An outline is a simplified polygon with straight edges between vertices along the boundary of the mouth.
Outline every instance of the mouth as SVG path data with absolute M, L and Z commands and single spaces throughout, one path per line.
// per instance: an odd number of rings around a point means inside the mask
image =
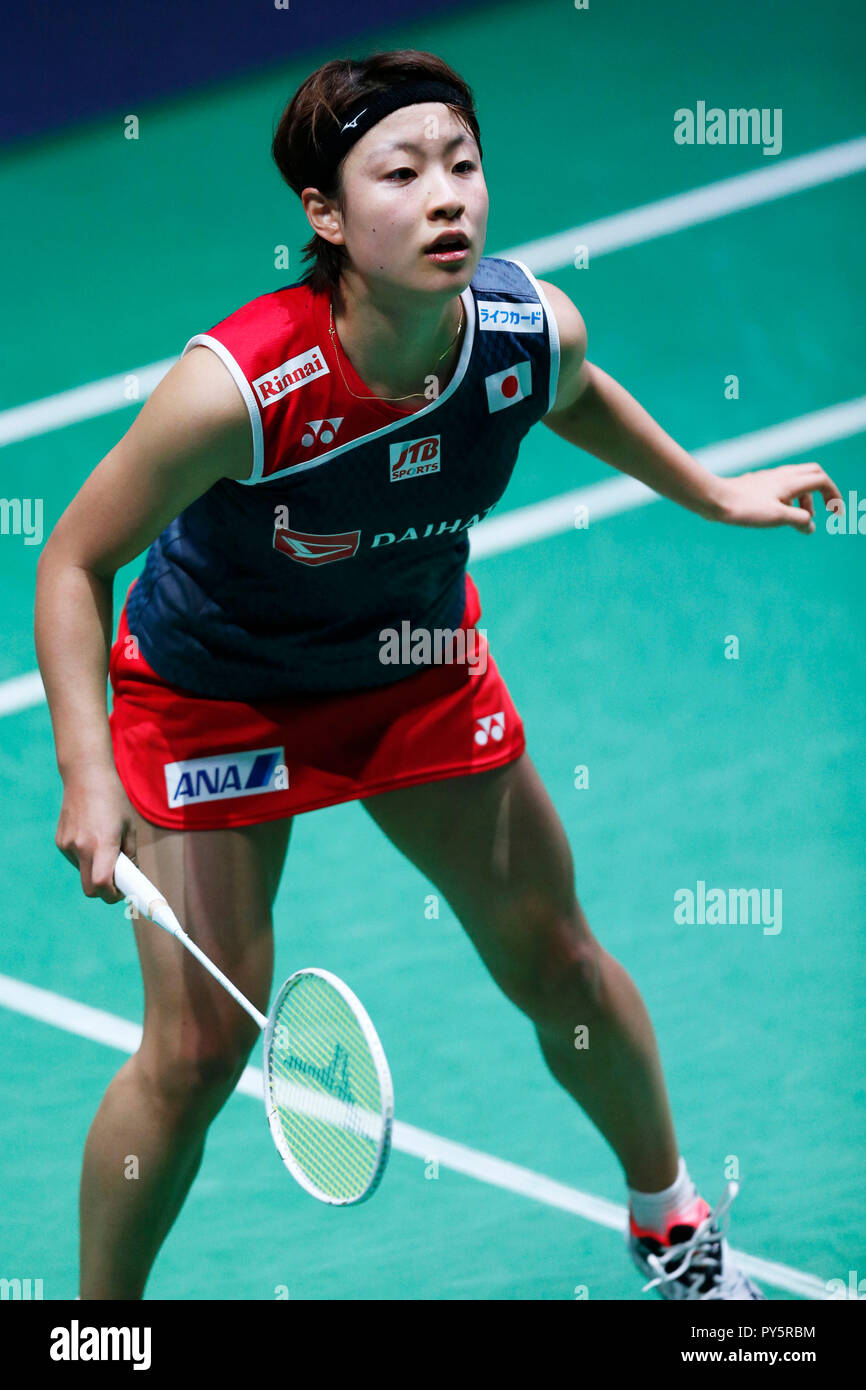
M 424 251 L 425 256 L 436 263 L 446 264 L 463 262 L 468 256 L 470 248 L 469 240 L 462 232 L 441 233 Z

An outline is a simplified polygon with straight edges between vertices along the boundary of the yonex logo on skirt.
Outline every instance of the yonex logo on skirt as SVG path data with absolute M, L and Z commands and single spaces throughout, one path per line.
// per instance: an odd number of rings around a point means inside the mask
M 283 790 L 289 786 L 284 749 L 280 747 L 209 756 L 166 764 L 165 774 L 168 805 L 174 807 Z

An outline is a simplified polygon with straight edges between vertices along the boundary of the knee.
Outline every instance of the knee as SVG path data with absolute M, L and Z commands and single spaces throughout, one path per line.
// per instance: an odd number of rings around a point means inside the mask
M 244 1069 L 256 1037 L 241 1025 L 219 1033 L 182 1027 L 174 1031 L 165 1030 L 155 1046 L 143 1041 L 140 1060 L 151 1088 L 165 1108 L 175 1113 L 179 1118 L 211 1119 L 232 1093 Z
M 512 961 L 504 987 L 507 994 L 535 1023 L 553 1026 L 567 1022 L 585 1022 L 590 1013 L 601 1005 L 601 947 L 592 935 L 571 915 L 550 911 L 532 924 L 527 950 Z

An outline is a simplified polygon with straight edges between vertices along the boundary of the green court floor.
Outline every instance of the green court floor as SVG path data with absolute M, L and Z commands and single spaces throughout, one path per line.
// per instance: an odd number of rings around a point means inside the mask
M 638 982 L 658 1034 L 682 1150 L 705 1197 L 718 1201 L 732 1157 L 742 1177 L 729 1239 L 738 1251 L 786 1267 L 769 1298 L 821 1297 L 825 1280 L 864 1276 L 864 843 L 865 535 L 813 534 L 725 529 L 661 501 L 472 558 L 490 645 L 526 726 L 530 753 L 564 822 L 574 854 L 579 894 L 595 933 Z M 444 901 L 438 921 L 424 916 L 429 883 L 392 848 L 356 803 L 298 817 L 276 906 L 277 982 L 299 965 L 318 963 L 343 976 L 367 1004 L 390 1057 L 398 1120 L 485 1156 L 478 1177 L 397 1149 L 375 1200 L 353 1211 L 322 1208 L 291 1182 L 273 1151 L 259 1101 L 239 1090 L 214 1125 L 200 1176 L 152 1274 L 150 1299 L 314 1299 L 572 1299 L 581 1285 L 593 1300 L 645 1298 L 618 1229 L 504 1185 L 492 1159 L 504 1159 L 590 1197 L 625 1202 L 619 1165 L 596 1130 L 546 1073 L 530 1023 L 497 991 Z M 437 51 L 470 81 L 478 102 L 491 207 L 486 254 L 529 248 L 548 235 L 855 139 L 866 131 L 866 98 L 852 40 L 861 16 L 855 4 L 694 7 L 684 1 L 575 8 L 547 1 L 492 6 L 426 25 L 386 30 L 352 52 L 409 46 Z M 178 355 L 186 340 L 252 297 L 299 277 L 307 223 L 269 162 L 271 119 L 310 70 L 336 53 L 326 47 L 301 63 L 140 111 L 140 140 L 125 141 L 119 123 L 100 122 L 8 152 L 0 161 L 4 308 L 0 413 Z M 539 272 L 573 297 L 588 324 L 590 358 L 623 383 L 684 447 L 694 451 L 862 398 L 866 355 L 863 260 L 864 176 L 856 173 L 596 257 L 581 271 L 567 261 Z M 0 715 L 0 885 L 5 909 L 0 955 L 0 1277 L 42 1278 L 46 1299 L 77 1293 L 77 1185 L 86 1131 L 129 1038 L 118 1021 L 141 1022 L 142 993 L 133 938 L 120 909 L 89 901 L 53 842 L 61 799 L 47 705 L 36 701 Z M 35 426 L 3 450 L 2 496 L 43 498 L 45 536 L 85 478 L 133 419 L 134 405 L 53 429 Z M 528 437 L 498 516 L 609 478 L 611 470 L 538 426 Z M 677 146 L 672 112 L 697 103 L 782 109 L 785 144 L 776 158 L 753 146 Z M 0 687 L 36 668 L 31 615 L 38 546 L 3 534 Z M 783 926 L 677 924 L 673 894 L 698 882 L 782 890 Z M 865 497 L 862 425 L 817 448 L 776 453 L 769 464 L 818 458 L 843 491 Z M 20 983 L 109 1014 L 101 1042 L 70 1004 L 47 1021 Z M 142 558 L 116 576 L 116 613 Z M 290 272 L 274 270 L 274 246 L 291 247 Z M 589 787 L 575 788 L 575 766 L 589 768 Z

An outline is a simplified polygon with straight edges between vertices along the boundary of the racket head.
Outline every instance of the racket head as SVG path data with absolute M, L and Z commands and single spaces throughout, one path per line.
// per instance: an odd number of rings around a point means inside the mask
M 393 1083 L 383 1047 L 363 1005 L 346 983 L 325 969 L 310 967 L 295 971 L 281 986 L 268 1016 L 263 1041 L 264 1102 L 272 1137 L 282 1160 L 298 1183 L 316 1199 L 334 1206 L 356 1205 L 370 1198 L 381 1181 L 390 1154 L 394 1111 Z

